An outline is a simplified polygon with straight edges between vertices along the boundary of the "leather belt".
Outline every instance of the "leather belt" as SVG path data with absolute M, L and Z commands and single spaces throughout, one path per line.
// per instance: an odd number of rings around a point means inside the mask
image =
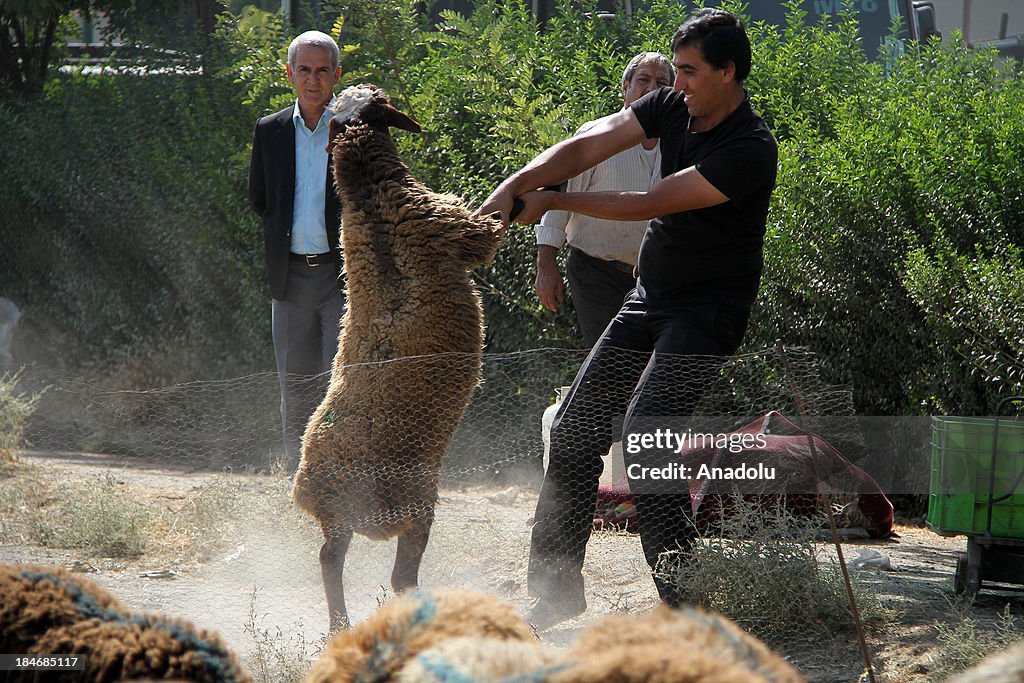
M 633 274 L 636 266 L 625 262 L 617 261 L 609 261 L 617 271 Z
M 579 256 L 586 260 L 588 260 L 600 265 L 609 265 L 621 272 L 633 274 L 635 266 L 628 263 L 616 260 L 602 259 L 591 255 L 575 247 L 570 247 L 573 251 L 577 252 Z
M 318 254 L 303 254 L 289 253 L 289 258 L 291 261 L 304 262 L 307 266 L 314 267 L 330 263 L 335 263 L 337 259 L 334 252 L 326 252 Z

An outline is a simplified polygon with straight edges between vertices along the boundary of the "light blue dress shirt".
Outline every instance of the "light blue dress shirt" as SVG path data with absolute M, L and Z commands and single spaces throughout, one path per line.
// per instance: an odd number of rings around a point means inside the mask
M 293 121 L 295 132 L 295 185 L 293 219 L 290 251 L 299 254 L 318 254 L 330 251 L 324 218 L 325 192 L 334 190 L 327 187 L 327 165 L 329 161 L 326 147 L 328 142 L 329 122 L 333 114 L 331 108 L 335 100 L 333 95 L 313 132 L 309 130 L 302 119 L 297 101 L 294 108 Z

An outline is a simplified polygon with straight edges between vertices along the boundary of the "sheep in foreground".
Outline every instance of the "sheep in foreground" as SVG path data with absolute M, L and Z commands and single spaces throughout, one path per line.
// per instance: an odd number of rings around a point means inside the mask
M 948 679 L 948 683 L 1024 683 L 1024 642 L 1020 642 L 1001 651 L 991 654 L 974 666 Z
M 662 606 L 652 612 L 633 616 L 618 615 L 607 617 L 585 631 L 565 655 L 573 664 L 545 679 L 550 683 L 797 683 L 804 680 L 793 667 L 755 638 L 724 617 L 692 608 L 675 610 Z
M 792 666 L 726 618 L 696 609 L 672 610 L 663 606 L 645 614 L 608 616 L 586 629 L 568 650 L 541 645 L 510 604 L 495 597 L 470 591 L 418 591 L 387 603 L 362 624 L 335 636 L 311 671 L 306 683 L 349 683 L 355 681 L 379 683 L 675 683 L 798 683 L 805 681 Z
M 242 670 L 235 657 L 215 634 L 195 628 L 186 621 L 169 619 L 159 615 L 134 614 L 115 598 L 92 582 L 62 569 L 30 565 L 0 565 L 0 652 L 44 655 L 81 655 L 85 661 L 85 671 L 45 672 L 46 680 L 106 682 L 139 679 L 171 679 L 216 683 L 248 683 L 251 679 Z M 41 680 L 40 672 L 26 670 L 19 672 L 6 672 L 8 682 Z
M 404 666 L 395 683 L 484 683 L 542 683 L 555 673 L 570 666 L 561 650 L 533 642 L 468 636 L 446 640 L 421 652 Z
M 481 299 L 469 275 L 472 269 L 491 260 L 503 233 L 499 220 L 472 213 L 457 197 L 433 193 L 416 180 L 400 157 L 388 127 L 417 132 L 420 125 L 390 105 L 387 95 L 374 85 L 348 87 L 337 98 L 329 133 L 336 188 L 342 203 L 342 232 L 348 305 L 327 396 L 308 422 L 293 491 L 295 503 L 319 520 L 325 540 L 319 555 L 332 631 L 348 625 L 342 578 L 345 556 L 354 532 L 376 540 L 399 536 L 391 582 L 397 593 L 418 585 L 418 571 L 433 519 L 442 459 L 480 377 L 484 335 Z
M 512 642 L 537 643 L 532 630 L 516 612 L 513 606 L 493 596 L 467 591 L 415 591 L 391 600 L 363 622 L 334 636 L 308 675 L 305 683 L 350 683 L 354 681 L 373 681 L 379 683 L 397 680 L 406 665 L 420 654 L 444 643 L 469 637 Z

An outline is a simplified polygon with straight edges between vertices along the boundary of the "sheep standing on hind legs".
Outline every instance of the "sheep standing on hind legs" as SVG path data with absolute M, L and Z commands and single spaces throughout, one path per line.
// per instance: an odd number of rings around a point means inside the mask
M 320 560 L 332 631 L 348 625 L 342 578 L 345 556 L 354 532 L 376 540 L 399 536 L 391 584 L 398 593 L 418 584 L 418 571 L 433 519 L 442 459 L 480 377 L 484 335 L 481 299 L 469 276 L 470 270 L 491 260 L 503 233 L 500 221 L 472 213 L 457 197 L 433 193 L 413 178 L 388 131 L 393 126 L 418 133 L 420 125 L 391 106 L 386 94 L 374 85 L 348 87 L 337 98 L 329 131 L 336 186 L 342 205 L 342 231 L 348 306 L 327 396 L 308 422 L 293 492 L 296 505 L 319 519 L 324 537 Z

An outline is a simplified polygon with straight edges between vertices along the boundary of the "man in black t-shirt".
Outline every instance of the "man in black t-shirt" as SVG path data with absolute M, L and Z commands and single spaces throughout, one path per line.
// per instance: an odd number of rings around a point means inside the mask
M 542 630 L 586 610 L 582 568 L 604 455 L 613 439 L 614 424 L 625 416 L 627 430 L 636 418 L 691 415 L 705 385 L 713 379 L 721 359 L 739 348 L 759 285 L 767 210 L 776 179 L 777 147 L 771 132 L 751 107 L 742 83 L 750 71 L 751 51 L 744 27 L 738 18 L 724 10 L 702 9 L 687 20 L 675 34 L 671 46 L 677 74 L 674 87 L 651 92 L 622 111 L 600 120 L 591 130 L 555 145 L 499 185 L 480 209 L 481 213 L 499 212 L 507 224 L 516 198 L 524 204 L 515 219 L 528 226 L 547 210 L 565 210 L 614 220 L 651 220 L 640 249 L 637 286 L 583 364 L 551 428 L 550 459 L 535 514 L 528 577 L 529 594 L 539 599 L 527 618 Z M 646 192 L 555 193 L 535 189 L 555 185 L 643 139 L 660 137 L 663 179 Z M 686 481 L 670 492 L 633 491 L 645 557 L 654 572 L 662 552 L 687 548 L 695 535 Z M 673 584 L 657 572 L 653 574 L 661 599 L 674 607 L 682 601 Z

